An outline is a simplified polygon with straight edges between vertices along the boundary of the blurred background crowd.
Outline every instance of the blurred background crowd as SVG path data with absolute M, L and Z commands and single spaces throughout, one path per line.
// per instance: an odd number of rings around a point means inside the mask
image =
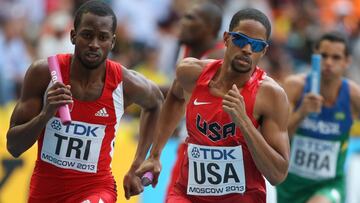
M 232 15 L 241 8 L 253 7 L 265 12 L 272 22 L 273 28 L 268 52 L 259 65 L 266 70 L 269 75 L 281 83 L 287 75 L 309 70 L 312 46 L 314 41 L 325 31 L 336 30 L 343 32 L 349 37 L 352 53 L 352 63 L 346 75 L 360 84 L 360 0 L 214 0 L 223 10 L 223 25 L 218 37 L 221 38 L 228 25 Z M 86 0 L 0 0 L 0 108 L 8 108 L 19 97 L 22 81 L 27 69 L 32 61 L 59 53 L 72 53 L 74 48 L 70 41 L 70 31 L 73 26 L 74 11 Z M 113 9 L 118 18 L 116 45 L 110 56 L 114 60 L 129 68 L 139 71 L 147 77 L 160 85 L 168 85 L 173 79 L 175 66 L 180 46 L 178 40 L 178 26 L 179 20 L 193 0 L 105 0 Z M 1 122 L 1 137 L 1 147 L 5 146 L 5 134 L 8 123 Z M 126 115 L 126 119 L 136 119 L 136 109 Z M 5 169 L 0 166 L 0 179 L 5 175 Z M 0 180 L 0 195 L 4 183 Z M 7 121 L 6 117 L 0 121 Z M 5 117 L 4 113 L 0 117 Z

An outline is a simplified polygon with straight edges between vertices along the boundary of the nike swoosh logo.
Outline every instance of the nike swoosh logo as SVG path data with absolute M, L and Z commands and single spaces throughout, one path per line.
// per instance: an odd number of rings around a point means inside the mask
M 197 106 L 198 105 L 202 105 L 211 104 L 211 102 L 198 102 L 196 98 L 193 103 L 193 104 Z

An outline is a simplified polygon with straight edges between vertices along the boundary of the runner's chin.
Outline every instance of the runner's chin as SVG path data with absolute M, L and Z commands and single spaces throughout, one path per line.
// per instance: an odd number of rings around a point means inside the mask
M 81 62 L 86 68 L 91 69 L 96 69 L 103 61 L 104 63 L 105 58 L 100 57 L 102 56 L 91 57 L 87 55 L 86 55 L 82 58 Z
M 246 73 L 250 71 L 251 69 L 251 64 L 243 60 L 238 59 L 234 59 L 233 61 L 232 59 L 231 66 L 232 70 L 236 71 L 234 72 L 242 73 Z

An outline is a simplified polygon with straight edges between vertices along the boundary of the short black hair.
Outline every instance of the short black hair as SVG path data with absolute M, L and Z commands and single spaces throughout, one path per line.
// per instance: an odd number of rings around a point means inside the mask
M 234 14 L 231 20 L 229 27 L 229 31 L 233 31 L 234 28 L 238 25 L 240 21 L 245 20 L 254 20 L 260 22 L 266 29 L 266 35 L 267 39 L 269 39 L 271 32 L 271 24 L 267 16 L 262 12 L 256 9 L 252 8 L 248 8 L 240 10 L 238 12 Z
M 208 25 L 209 25 L 213 28 L 212 32 L 213 32 L 216 37 L 221 27 L 222 21 L 223 12 L 221 8 L 215 3 L 210 1 L 206 1 L 200 3 L 201 14 L 200 14 Z
M 347 37 L 346 38 L 345 34 L 337 31 L 333 31 L 323 34 L 315 43 L 315 44 L 314 48 L 317 50 L 319 49 L 321 42 L 327 40 L 331 42 L 339 42 L 344 44 L 345 46 L 345 55 L 348 56 L 350 55 L 350 49 Z
M 105 3 L 101 1 L 95 0 L 90 0 L 92 1 L 88 1 L 81 5 L 77 11 L 75 13 L 74 25 L 74 29 L 76 30 L 80 23 L 82 19 L 83 14 L 87 13 L 91 13 L 100 16 L 111 16 L 113 20 L 112 30 L 114 34 L 116 29 L 117 24 L 117 20 L 115 15 L 112 9 Z

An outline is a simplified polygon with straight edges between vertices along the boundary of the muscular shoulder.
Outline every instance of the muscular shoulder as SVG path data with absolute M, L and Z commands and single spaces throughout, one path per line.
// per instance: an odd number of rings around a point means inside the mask
M 204 67 L 215 60 L 211 59 L 201 60 L 194 58 L 188 57 L 190 58 L 185 58 L 178 63 L 176 70 L 176 79 L 179 83 L 186 91 L 191 92 Z
M 141 74 L 133 70 L 128 69 L 122 66 L 121 67 L 123 76 L 124 86 L 124 91 L 125 95 L 129 95 L 130 96 L 138 91 L 145 91 L 150 89 L 152 85 L 154 85 L 151 81 L 147 79 Z
M 360 95 L 360 86 L 355 82 L 351 80 L 347 80 L 349 81 L 350 92 L 351 96 L 355 96 L 355 97 Z
M 42 97 L 46 89 L 50 82 L 50 74 L 49 72 L 47 60 L 38 60 L 34 62 L 33 62 L 29 68 L 28 69 L 25 76 L 23 86 L 22 97 L 34 96 L 35 95 Z
M 283 87 L 288 97 L 290 102 L 294 104 L 295 103 L 296 103 L 299 98 L 300 98 L 304 88 L 305 84 L 306 75 L 304 74 L 298 74 L 296 75 L 292 75 L 287 77 L 284 82 L 283 85 Z
M 271 78 L 267 76 L 266 76 L 264 80 L 262 82 L 259 89 L 259 95 L 269 98 L 273 98 L 275 100 L 280 99 L 285 99 L 286 95 L 286 94 L 284 90 L 276 81 Z
M 196 78 L 200 75 L 202 70 L 204 66 L 214 60 L 209 59 L 207 60 L 201 60 L 194 58 L 190 57 L 182 59 L 177 65 L 176 70 L 176 76 L 178 79 L 187 78 L 189 77 Z
M 298 89 L 298 88 L 302 89 L 303 88 L 305 84 L 305 80 L 306 76 L 305 74 L 299 74 L 295 75 L 291 75 L 286 78 L 285 77 L 284 86 L 288 86 L 292 88 Z
M 260 115 L 269 114 L 269 112 L 274 111 L 279 111 L 282 109 L 287 109 L 289 102 L 288 104 L 288 99 L 286 94 L 283 88 L 276 82 L 271 78 L 270 77 L 266 77 L 261 84 L 256 97 L 255 108 L 254 110 L 256 115 Z
M 353 108 L 354 106 L 355 113 L 359 115 L 360 113 L 360 86 L 358 84 L 351 80 L 349 80 L 350 94 L 351 101 Z
M 268 76 L 266 76 L 262 82 L 260 86 L 260 89 L 263 89 L 267 91 L 278 91 L 283 89 L 275 80 Z
M 144 76 L 137 72 L 133 70 L 127 68 L 123 66 L 120 66 L 121 68 L 122 73 L 124 82 L 129 83 L 135 83 L 139 81 L 146 80 L 146 78 Z
M 48 61 L 44 59 L 39 59 L 41 60 L 37 60 L 32 63 L 27 72 L 27 74 L 40 74 L 37 76 L 49 76 Z M 48 77 L 46 78 L 50 79 L 50 77 Z
M 125 106 L 127 106 L 133 103 L 135 103 L 143 107 L 146 107 L 147 103 L 151 103 L 154 99 L 158 98 L 162 99 L 162 95 L 159 88 L 158 87 L 155 83 L 150 80 L 146 78 L 141 74 L 133 70 L 128 69 L 122 66 L 123 80 L 124 84 L 123 86 L 124 90 Z

